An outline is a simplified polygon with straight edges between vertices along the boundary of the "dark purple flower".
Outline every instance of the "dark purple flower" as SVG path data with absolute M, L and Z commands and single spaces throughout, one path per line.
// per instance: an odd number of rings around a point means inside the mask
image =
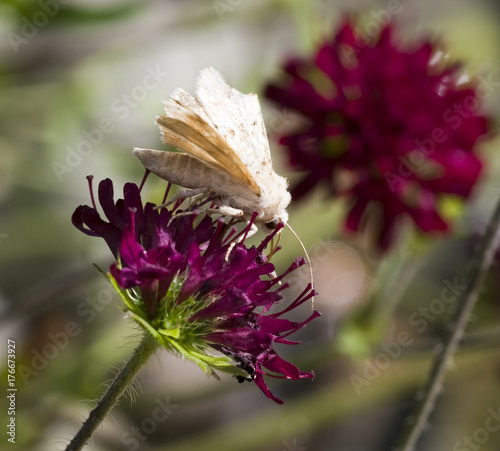
M 306 261 L 298 258 L 281 277 L 272 278 L 275 269 L 263 253 L 271 239 L 283 226 L 279 226 L 257 247 L 247 247 L 244 243 L 251 224 L 238 233 L 221 219 L 214 220 L 203 212 L 202 206 L 196 205 L 188 211 L 181 211 L 178 203 L 170 209 L 156 209 L 154 204 L 148 202 L 143 208 L 138 186 L 127 183 L 123 200 L 114 201 L 112 184 L 108 179 L 99 184 L 99 199 L 108 222 L 101 219 L 95 208 L 79 206 L 73 216 L 73 223 L 87 235 L 103 237 L 119 260 L 110 267 L 110 277 L 119 290 L 127 310 L 134 319 L 166 348 L 179 353 L 198 364 L 209 374 L 215 374 L 215 370 L 229 372 L 241 380 L 253 380 L 266 395 L 277 402 L 283 402 L 271 394 L 264 381 L 264 374 L 290 379 L 313 378 L 313 372 L 303 372 L 277 355 L 273 347 L 274 343 L 297 344 L 286 338 L 320 314 L 315 311 L 303 322 L 292 322 L 281 316 L 312 298 L 314 292 L 309 287 L 285 309 L 277 313 L 269 313 L 270 308 L 280 303 L 286 283 L 278 288 L 278 282 Z
M 292 190 L 292 197 L 299 199 L 318 185 L 326 185 L 333 196 L 345 196 L 351 204 L 346 226 L 351 231 L 359 230 L 362 217 L 369 205 L 377 204 L 381 213 L 378 243 L 382 249 L 388 249 L 393 239 L 398 221 L 406 213 L 423 232 L 447 230 L 448 225 L 441 215 L 439 204 L 445 195 L 468 197 L 481 172 L 482 164 L 474 150 L 477 141 L 488 132 L 488 120 L 480 111 L 481 98 L 478 88 L 459 73 L 460 65 L 444 65 L 442 54 L 427 40 L 411 47 L 401 45 L 394 36 L 392 25 L 387 25 L 376 38 L 365 39 L 351 20 L 346 19 L 333 39 L 327 40 L 310 59 L 291 58 L 284 66 L 285 77 L 279 82 L 268 84 L 265 96 L 281 105 L 294 109 L 304 116 L 304 124 L 292 133 L 280 137 L 280 143 L 288 149 L 291 166 L 305 174 Z

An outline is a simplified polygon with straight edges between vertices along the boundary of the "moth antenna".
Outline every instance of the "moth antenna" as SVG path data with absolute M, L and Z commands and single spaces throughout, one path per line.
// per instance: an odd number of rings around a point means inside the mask
M 314 290 L 314 282 L 312 266 L 311 260 L 307 251 L 307 250 L 302 242 L 298 236 L 287 222 L 284 222 L 284 224 L 291 232 L 297 240 L 299 243 L 306 257 L 307 262 L 309 267 L 310 278 L 311 284 L 311 289 Z M 312 309 L 314 309 L 314 295 L 311 299 L 312 303 Z

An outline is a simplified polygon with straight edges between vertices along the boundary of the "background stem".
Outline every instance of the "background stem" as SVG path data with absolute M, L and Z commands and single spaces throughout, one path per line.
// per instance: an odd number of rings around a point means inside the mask
M 131 357 L 116 376 L 113 381 L 95 407 L 90 413 L 88 418 L 83 424 L 81 428 L 66 448 L 66 451 L 77 451 L 82 449 L 97 427 L 104 419 L 109 412 L 116 404 L 124 392 L 130 385 L 143 365 L 147 362 L 158 346 L 155 339 L 146 333 Z
M 500 235 L 498 231 L 500 227 L 500 201 L 499 201 L 489 223 L 479 250 L 469 269 L 465 288 L 459 296 L 456 314 L 442 347 L 436 356 L 430 372 L 422 401 L 418 404 L 414 415 L 415 419 L 400 441 L 400 445 L 395 450 L 408 451 L 414 451 L 418 441 L 426 427 L 430 415 L 442 388 L 448 367 L 457 349 L 488 271 L 500 243 Z

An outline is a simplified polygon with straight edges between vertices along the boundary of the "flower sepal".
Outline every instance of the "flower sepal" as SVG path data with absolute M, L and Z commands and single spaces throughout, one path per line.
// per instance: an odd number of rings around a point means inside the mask
M 232 358 L 227 356 L 214 356 L 197 350 L 194 343 L 190 343 L 188 339 L 183 340 L 181 324 L 166 328 L 161 327 L 162 322 L 157 318 L 153 319 L 149 317 L 148 313 L 140 299 L 140 295 L 133 289 L 122 289 L 115 278 L 109 273 L 108 276 L 112 284 L 124 302 L 123 310 L 125 310 L 129 318 L 134 320 L 139 326 L 147 332 L 165 349 L 176 352 L 186 359 L 196 364 L 202 369 L 205 374 L 220 379 L 215 371 L 220 371 L 236 377 L 250 378 L 249 373 L 236 365 Z M 203 346 L 200 342 L 199 346 Z
M 249 373 L 235 365 L 231 358 L 227 356 L 214 356 L 197 351 L 192 345 L 181 343 L 178 339 L 180 336 L 180 327 L 168 330 L 163 329 L 157 330 L 153 327 L 144 319 L 130 312 L 130 317 L 136 321 L 139 325 L 153 336 L 166 350 L 175 351 L 184 358 L 198 365 L 206 375 L 212 376 L 219 380 L 216 371 L 224 372 L 234 376 L 239 376 L 245 378 L 250 378 Z M 175 329 L 176 333 L 172 333 Z
M 144 314 L 143 310 L 145 310 L 141 304 L 141 300 L 136 297 L 133 297 L 130 289 L 123 289 L 118 283 L 114 277 L 110 273 L 106 273 L 106 275 L 116 291 L 126 306 L 121 308 L 125 311 L 134 313 L 140 317 Z
M 180 355 L 198 365 L 206 375 L 212 376 L 219 380 L 218 374 L 214 371 L 221 371 L 236 377 L 236 376 L 241 377 L 246 379 L 250 377 L 249 373 L 239 367 L 237 367 L 231 358 L 227 356 L 214 356 L 196 351 L 195 349 L 185 347 L 176 341 L 172 341 L 171 344 Z

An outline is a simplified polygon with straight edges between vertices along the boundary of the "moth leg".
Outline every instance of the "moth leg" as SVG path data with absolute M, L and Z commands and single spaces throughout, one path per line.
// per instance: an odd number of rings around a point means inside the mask
M 243 216 L 244 212 L 240 209 L 222 205 L 222 206 L 212 209 L 211 209 L 213 213 L 218 213 L 223 215 L 237 218 Z
M 181 192 L 171 198 L 170 200 L 159 206 L 154 208 L 157 209 L 165 207 L 178 200 L 184 199 L 196 196 L 200 194 L 204 194 L 208 195 L 212 192 L 208 189 L 199 188 L 201 189 L 190 190 Z M 211 208 L 206 208 L 202 210 L 205 214 L 219 214 L 238 218 L 244 215 L 242 210 L 226 206 Z M 179 213 L 175 213 L 170 222 L 174 219 L 174 217 L 190 215 L 196 213 L 193 211 L 186 211 Z M 251 229 L 251 230 L 247 236 L 250 236 L 256 233 L 257 228 L 253 223 Z
M 211 208 L 206 210 L 207 212 L 216 214 L 220 214 L 228 216 L 235 218 L 241 218 L 244 213 L 241 209 L 237 209 L 232 207 L 226 206 L 223 205 L 217 208 Z M 242 241 L 243 237 L 239 237 L 241 238 L 232 241 L 226 253 L 225 257 L 225 261 L 228 261 L 229 256 L 231 252 L 236 244 Z M 249 231 L 246 236 L 248 237 L 253 235 L 257 232 L 258 228 L 253 224 L 252 224 Z M 248 225 L 248 221 L 244 221 L 247 223 Z
M 193 211 L 183 211 L 185 212 L 176 213 L 173 215 L 167 225 L 168 227 L 173 221 L 173 220 L 181 216 L 186 216 L 195 214 L 195 212 Z
M 246 236 L 247 238 L 252 236 L 256 234 L 258 230 L 258 227 L 254 224 L 256 223 L 252 223 L 250 228 Z
M 207 214 L 219 214 L 236 218 L 241 218 L 245 213 L 240 209 L 235 208 L 223 205 L 216 208 L 208 208 L 204 210 Z M 233 240 L 230 244 L 225 256 L 225 261 L 228 261 L 229 256 L 235 245 L 242 241 L 243 237 L 241 237 L 236 240 Z M 259 230 L 255 224 L 252 224 L 246 236 L 249 237 L 255 234 Z M 248 225 L 248 221 L 246 221 Z
M 211 191 L 210 189 L 206 188 L 199 188 L 197 189 L 193 189 L 182 191 L 172 197 L 171 199 L 160 205 L 155 207 L 155 209 L 158 209 L 163 208 L 179 200 L 182 200 L 196 196 L 200 194 L 204 194 L 208 195 Z

